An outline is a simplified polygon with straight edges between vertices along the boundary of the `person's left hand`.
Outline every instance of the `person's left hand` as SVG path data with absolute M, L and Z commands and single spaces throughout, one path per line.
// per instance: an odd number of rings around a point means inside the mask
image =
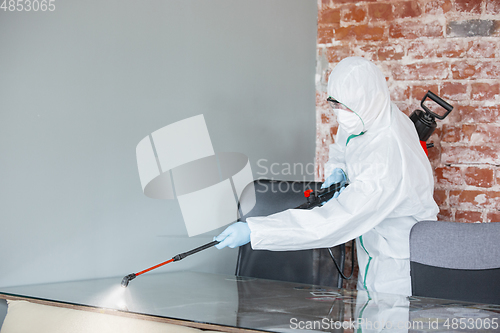
M 346 185 L 347 178 L 344 171 L 339 168 L 337 168 L 333 170 L 333 171 L 326 179 L 324 183 L 322 184 L 321 188 L 327 188 L 334 184 L 339 183 L 343 184 L 344 186 L 341 187 L 339 191 L 336 192 L 333 196 L 333 198 L 337 198 L 342 192 L 345 188 L 345 183 Z
M 214 240 L 221 242 L 214 246 L 218 249 L 221 249 L 225 247 L 235 248 L 246 244 L 250 242 L 250 230 L 247 223 L 243 222 L 236 222 L 225 229 L 221 234 L 217 236 Z
M 347 179 L 345 173 L 342 169 L 338 168 L 337 168 L 332 171 L 332 173 L 324 180 L 326 181 L 322 184 L 321 188 L 327 188 L 336 183 L 340 183 L 341 182 L 345 183 Z
M 335 192 L 335 193 L 332 198 L 336 198 L 345 190 L 345 186 L 343 186 L 339 191 Z

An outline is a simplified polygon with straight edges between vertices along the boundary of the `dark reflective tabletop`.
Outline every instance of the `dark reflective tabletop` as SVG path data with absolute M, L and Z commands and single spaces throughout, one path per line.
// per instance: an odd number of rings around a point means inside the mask
M 0 288 L 0 298 L 20 297 L 35 300 L 42 300 L 82 306 L 186 321 L 194 327 L 199 323 L 218 324 L 222 328 L 241 328 L 275 332 L 318 331 L 341 332 L 473 332 L 500 332 L 500 306 L 418 297 L 407 297 L 396 295 L 371 293 L 276 281 L 183 271 L 158 274 L 145 274 L 130 282 L 128 288 L 120 287 L 121 277 L 114 278 Z

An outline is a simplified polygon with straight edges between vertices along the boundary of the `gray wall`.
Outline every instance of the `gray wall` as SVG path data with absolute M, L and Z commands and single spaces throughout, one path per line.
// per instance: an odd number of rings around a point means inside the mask
M 250 157 L 255 177 L 263 176 L 263 165 L 294 163 L 313 163 L 315 146 L 315 94 L 314 81 L 317 5 L 316 0 L 218 0 L 86 1 L 55 1 L 55 12 L 0 12 L 0 286 L 117 276 L 139 271 L 211 240 L 220 230 L 188 239 L 177 202 L 149 199 L 142 192 L 135 159 L 135 147 L 142 138 L 161 127 L 197 114 L 204 114 L 215 151 L 231 151 L 244 153 Z M 236 250 L 211 249 L 164 269 L 190 269 L 233 274 Z M 275 178 L 298 179 L 304 175 L 269 175 Z
M 1 327 L 7 314 L 7 304 L 6 300 L 0 299 L 0 327 Z

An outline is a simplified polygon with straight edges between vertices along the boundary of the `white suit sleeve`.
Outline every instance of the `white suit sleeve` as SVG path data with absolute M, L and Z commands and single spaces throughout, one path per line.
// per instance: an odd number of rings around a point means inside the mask
M 347 134 L 339 127 L 336 135 L 334 144 L 329 146 L 329 160 L 325 163 L 324 168 L 324 175 L 325 179 L 332 173 L 334 169 L 339 168 L 345 171 L 346 170 L 345 159 L 345 151 L 347 138 Z
M 263 249 L 281 251 L 331 247 L 341 244 L 358 237 L 376 226 L 383 220 L 392 213 L 404 196 L 400 187 L 402 174 L 400 163 L 394 161 L 402 161 L 397 149 L 389 144 L 379 145 L 369 145 L 365 149 L 364 159 L 351 167 L 362 169 L 358 172 L 352 172 L 357 175 L 337 199 L 332 199 L 323 206 L 308 210 L 302 210 L 292 209 L 266 217 L 256 217 L 246 219 L 251 230 L 251 244 L 253 249 Z

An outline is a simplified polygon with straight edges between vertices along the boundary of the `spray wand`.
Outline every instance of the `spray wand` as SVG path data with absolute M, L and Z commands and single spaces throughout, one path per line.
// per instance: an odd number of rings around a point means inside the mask
M 179 261 L 183 259 L 188 256 L 201 251 L 209 248 L 219 243 L 219 241 L 213 241 L 208 243 L 189 251 L 179 254 L 175 256 L 171 259 L 162 263 L 156 265 L 137 273 L 132 273 L 126 276 L 122 279 L 121 286 L 123 287 L 127 287 L 130 281 L 134 279 L 138 276 L 157 268 L 172 262 Z
M 347 186 L 346 182 L 342 182 L 331 185 L 330 187 L 318 190 L 319 191 L 308 190 L 304 192 L 304 196 L 307 198 L 307 202 L 295 208 L 296 209 L 310 209 L 321 205 L 325 202 L 332 198 L 335 193 L 340 190 L 343 186 Z M 209 248 L 219 243 L 219 241 L 213 241 L 208 243 L 189 251 L 179 254 L 175 256 L 171 259 L 146 269 L 140 272 L 136 273 L 132 273 L 126 276 L 122 279 L 121 286 L 123 287 L 127 287 L 130 281 L 134 279 L 138 276 L 155 269 L 172 262 L 178 261 L 188 256 L 201 251 Z

